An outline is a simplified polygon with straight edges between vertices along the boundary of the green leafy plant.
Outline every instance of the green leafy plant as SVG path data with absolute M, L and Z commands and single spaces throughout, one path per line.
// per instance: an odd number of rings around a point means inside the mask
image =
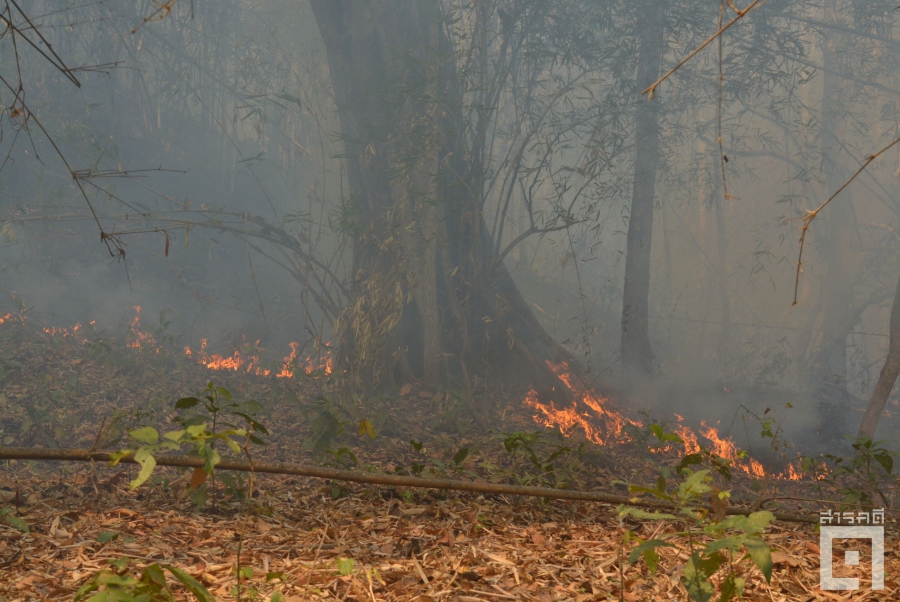
M 306 417 L 311 429 L 311 434 L 304 442 L 303 446 L 305 450 L 311 451 L 318 455 L 325 453 L 331 448 L 334 439 L 345 432 L 345 428 L 350 422 L 344 418 L 346 414 L 332 399 L 320 394 L 305 410 Z
M 671 540 L 687 538 L 689 557 L 682 576 L 682 582 L 691 598 L 697 602 L 708 602 L 715 593 L 712 577 L 720 573 L 720 602 L 725 602 L 742 596 L 745 580 L 741 575 L 743 564 L 750 560 L 770 581 L 772 568 L 771 552 L 761 535 L 774 519 L 774 515 L 767 511 L 754 512 L 747 516 L 724 516 L 725 502 L 731 494 L 714 486 L 712 477 L 717 474 L 730 482 L 731 476 L 729 461 L 705 450 L 685 455 L 672 467 L 663 467 L 654 486 L 629 485 L 629 492 L 636 494 L 647 494 L 676 508 L 676 513 L 649 512 L 625 506 L 619 506 L 620 519 L 630 516 L 644 520 L 663 520 L 683 525 L 683 530 L 645 541 L 626 528 L 622 543 L 631 549 L 627 560 L 630 565 L 642 558 L 650 570 L 655 573 L 660 560 L 657 550 L 662 547 L 677 547 Z M 650 424 L 647 428 L 656 441 L 650 444 L 651 448 L 684 442 L 678 435 L 666 431 L 662 425 Z M 713 516 L 701 503 L 707 496 L 713 503 Z M 703 464 L 711 467 L 695 471 L 690 467 Z M 678 482 L 671 491 L 668 483 L 671 478 Z
M 855 452 L 853 456 L 846 457 L 829 454 L 824 455 L 824 466 L 820 459 L 805 457 L 801 458 L 801 471 L 806 474 L 812 474 L 819 488 L 825 485 L 835 488 L 842 496 L 841 503 L 850 506 L 858 506 L 871 511 L 876 502 L 890 508 L 896 493 L 898 482 L 893 477 L 894 459 L 895 453 L 883 447 L 884 441 L 874 441 L 868 438 L 854 439 L 851 445 Z
M 252 581 L 254 572 L 252 567 L 244 566 L 239 567 L 235 565 L 234 570 L 236 579 L 236 583 L 232 590 L 232 596 L 239 600 L 245 600 L 253 602 L 262 598 L 258 589 L 252 585 L 248 585 L 247 581 Z
M 666 540 L 687 537 L 689 557 L 682 578 L 682 582 L 692 599 L 698 602 L 708 602 L 715 592 L 712 577 L 722 571 L 719 602 L 724 602 L 741 597 L 746 581 L 739 573 L 740 565 L 748 560 L 757 566 L 768 582 L 771 578 L 772 565 L 771 552 L 761 535 L 774 519 L 774 515 L 767 511 L 754 512 L 748 516 L 733 516 L 719 520 L 712 518 L 707 511 L 699 506 L 699 500 L 715 490 L 708 484 L 711 480 L 708 469 L 692 472 L 688 469 L 687 476 L 672 493 L 665 491 L 663 482 L 656 488 L 631 487 L 633 493 L 650 492 L 656 497 L 674 504 L 678 509 L 678 514 L 649 512 L 623 506 L 619 508 L 619 517 L 632 516 L 645 520 L 666 520 L 683 524 L 686 530 L 667 534 L 661 538 L 643 541 L 627 529 L 625 533 L 623 545 L 638 542 L 630 551 L 628 562 L 633 563 L 642 558 L 654 574 L 660 559 L 656 548 L 678 546 Z M 704 545 L 698 540 L 701 535 L 712 540 Z
M 233 454 L 238 454 L 251 443 L 265 445 L 264 441 L 255 435 L 254 431 L 268 434 L 267 429 L 255 419 L 251 412 L 258 404 L 252 401 L 242 404 L 234 403 L 230 392 L 223 387 L 216 387 L 210 381 L 202 397 L 189 397 L 178 400 L 175 405 L 176 409 L 188 410 L 199 406 L 206 414 L 206 418 L 211 419 L 211 428 L 202 414 L 196 413 L 191 417 L 179 416 L 174 419 L 185 428 L 167 433 L 161 437 L 155 428 L 148 426 L 136 428 L 129 431 L 129 437 L 138 445 L 134 448 L 121 450 L 112 455 L 111 465 L 115 466 L 123 457 L 130 456 L 141 466 L 138 476 L 129 483 L 132 490 L 137 488 L 151 477 L 156 465 L 156 455 L 162 452 L 177 450 L 186 445 L 194 448 L 193 453 L 205 460 L 202 470 L 206 476 L 214 476 L 214 467 L 222 460 L 215 444 L 222 442 Z M 240 417 L 245 423 L 245 428 L 239 428 L 223 418 Z M 205 500 L 205 494 L 194 498 L 196 503 Z
M 215 602 L 215 598 L 198 580 L 188 573 L 172 565 L 155 563 L 145 566 L 139 577 L 133 577 L 129 572 L 129 562 L 124 559 L 109 560 L 111 568 L 98 570 L 76 593 L 73 602 L 78 602 L 85 599 L 89 602 L 174 602 L 175 598 L 171 589 L 166 582 L 165 572 L 169 573 L 189 591 L 199 602 Z
M 0 523 L 8 525 L 28 534 L 30 530 L 26 521 L 16 516 L 16 511 L 12 508 L 8 507 L 0 508 Z
M 563 485 L 568 479 L 560 474 L 561 460 L 568 457 L 580 458 L 584 452 L 585 446 L 584 441 L 577 446 L 568 445 L 568 440 L 558 431 L 552 436 L 544 432 L 537 431 L 533 432 L 518 432 L 506 435 L 503 440 L 504 450 L 514 458 L 525 462 L 518 462 L 520 468 L 527 468 L 529 473 L 522 477 L 519 470 L 505 471 L 507 475 L 522 484 L 557 487 Z M 568 470 L 569 477 L 574 477 L 574 470 Z
M 394 470 L 399 474 L 406 473 L 418 476 L 423 476 L 426 470 L 434 477 L 442 477 L 446 476 L 448 467 L 447 463 L 439 458 L 430 457 L 426 454 L 423 442 L 411 438 L 410 443 L 413 449 L 414 458 L 408 470 L 398 466 Z M 452 458 L 450 466 L 454 473 L 460 473 L 463 469 L 463 463 L 470 455 L 470 447 L 461 447 L 456 450 Z

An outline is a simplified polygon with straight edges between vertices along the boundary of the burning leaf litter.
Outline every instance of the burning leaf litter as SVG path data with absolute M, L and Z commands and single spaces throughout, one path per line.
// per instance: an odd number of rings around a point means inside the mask
M 659 551 L 667 570 L 651 576 L 643 565 L 620 565 L 619 551 L 625 526 L 640 535 L 656 535 L 668 528 L 649 522 L 622 525 L 608 506 L 457 495 L 439 496 L 378 488 L 350 489 L 345 485 L 257 476 L 262 493 L 253 506 L 260 515 L 246 528 L 240 504 L 223 500 L 212 510 L 193 510 L 182 489 L 190 473 L 162 472 L 153 485 L 130 493 L 124 489 L 133 474 L 101 467 L 93 474 L 60 466 L 63 476 L 18 462 L 3 477 L 14 477 L 22 514 L 36 533 L 19 535 L 7 526 L 0 526 L 0 561 L 13 571 L 0 571 L 0 595 L 10 600 L 71 599 L 73 591 L 110 558 L 126 558 L 138 563 L 169 562 L 200 578 L 219 599 L 233 599 L 236 534 L 246 530 L 241 565 L 253 568 L 255 587 L 266 594 L 279 587 L 289 599 L 348 598 L 386 600 L 427 599 L 470 600 L 493 599 L 577 600 L 630 600 L 685 599 L 679 571 L 686 559 L 684 548 Z M 204 347 L 192 354 L 166 356 L 145 337 L 141 345 L 103 355 L 105 341 L 96 339 L 92 328 L 45 329 L 46 340 L 34 336 L 23 317 L 1 333 L 14 343 L 18 373 L 5 384 L 0 406 L 12 410 L 9 400 L 27 402 L 41 391 L 53 400 L 57 390 L 66 404 L 50 408 L 46 423 L 8 435 L 20 412 L 9 412 L 0 427 L 0 441 L 7 445 L 42 436 L 60 446 L 96 442 L 100 415 L 111 416 L 131 404 L 145 411 L 156 398 L 165 409 L 180 392 L 195 390 L 214 372 Z M 408 405 L 386 408 L 381 425 L 408 426 L 424 440 L 412 453 L 402 433 L 380 433 L 376 442 L 362 436 L 346 449 L 367 466 L 390 471 L 406 467 L 447 465 L 460 446 L 476 448 L 457 468 L 489 480 L 504 480 L 521 467 L 485 442 L 463 438 L 455 442 L 429 428 L 450 395 L 425 392 L 410 384 L 401 388 Z M 269 445 L 258 457 L 313 458 L 298 443 L 310 435 L 303 402 L 321 394 L 323 380 L 295 378 L 259 378 L 246 361 L 217 370 L 237 392 L 271 401 L 266 424 L 276 425 Z M 817 576 L 811 550 L 816 537 L 806 528 L 786 531 L 778 527 L 766 535 L 777 544 L 775 578 L 769 587 L 758 573 L 747 573 L 747 600 L 813 600 Z M 616 479 L 630 479 L 645 467 L 624 445 L 607 445 L 596 465 L 556 485 L 608 489 Z M 578 398 L 592 414 L 572 412 L 581 419 L 561 427 L 577 443 L 581 427 L 588 440 L 613 441 L 627 425 L 641 426 L 612 409 L 607 400 L 584 393 Z M 534 419 L 556 417 L 527 402 L 506 408 L 508 425 L 526 430 Z M 311 365 L 297 366 L 298 347 L 293 346 L 281 369 L 311 375 Z M 686 447 L 699 444 L 687 429 L 681 431 Z M 129 332 L 140 331 L 139 321 L 129 324 Z M 559 467 L 553 479 L 567 478 Z M 283 575 L 265 582 L 265 573 Z M 58 345 L 59 340 L 86 343 Z M 516 395 L 497 391 L 507 399 Z
M 641 421 L 632 419 L 612 407 L 612 403 L 601 395 L 578 386 L 574 382 L 567 365 L 563 363 L 555 365 L 548 362 L 551 368 L 570 390 L 575 400 L 569 408 L 557 408 L 552 402 L 543 403 L 538 400 L 538 392 L 533 389 L 528 392 L 523 404 L 535 411 L 534 420 L 539 424 L 552 428 L 558 428 L 566 435 L 580 428 L 588 440 L 599 445 L 606 445 L 629 440 L 624 428 L 628 425 L 639 428 L 645 426 Z M 768 474 L 762 464 L 743 453 L 729 437 L 722 437 L 717 429 L 702 422 L 699 434 L 683 423 L 683 418 L 675 413 L 678 422 L 673 429 L 684 441 L 685 454 L 694 454 L 701 450 L 698 436 L 702 436 L 714 453 L 731 462 L 736 467 L 748 475 L 757 478 L 764 478 Z M 801 480 L 801 475 L 791 463 L 784 471 L 771 476 L 778 479 Z

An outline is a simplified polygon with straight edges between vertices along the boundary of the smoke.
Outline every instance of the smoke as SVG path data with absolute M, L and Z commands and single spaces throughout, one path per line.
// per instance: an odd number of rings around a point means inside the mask
M 658 97 L 660 142 L 647 306 L 655 376 L 635 377 L 620 366 L 621 315 L 634 162 L 634 97 L 629 91 L 635 59 L 615 54 L 591 67 L 589 112 L 602 115 L 595 132 L 571 127 L 569 146 L 551 155 L 565 169 L 527 186 L 524 174 L 509 176 L 508 197 L 488 196 L 484 206 L 500 250 L 554 211 L 553 202 L 575 199 L 573 191 L 553 178 L 580 169 L 593 149 L 602 174 L 591 182 L 589 206 L 569 229 L 525 237 L 504 259 L 542 324 L 584 362 L 591 377 L 617 383 L 650 411 L 738 432 L 761 428 L 750 416 L 784 415 L 784 438 L 810 441 L 829 431 L 823 420 L 852 433 L 887 350 L 887 317 L 897 271 L 897 153 L 889 153 L 840 196 L 812 227 L 796 307 L 791 306 L 797 266 L 799 217 L 828 197 L 865 158 L 896 133 L 895 61 L 867 31 L 873 19 L 889 30 L 895 17 L 861 16 L 844 6 L 831 18 L 810 2 L 791 9 L 812 22 L 836 18 L 841 34 L 797 26 L 775 14 L 734 27 L 724 39 L 726 77 L 721 108 L 726 182 L 721 181 L 715 56 L 701 55 L 661 86 Z M 228 2 L 190 16 L 180 4 L 166 20 L 147 23 L 133 36 L 126 32 L 142 18 L 133 8 L 92 5 L 38 18 L 58 53 L 73 65 L 108 65 L 103 69 L 78 71 L 79 89 L 38 55 L 22 53 L 21 64 L 28 105 L 53 139 L 12 111 L 18 106 L 5 91 L 0 182 L 2 312 L 14 309 L 13 296 L 43 323 L 64 326 L 96 320 L 98 330 L 123 331 L 140 305 L 142 322 L 172 321 L 167 328 L 186 345 L 209 339 L 209 348 L 225 354 L 245 340 L 260 340 L 272 358 L 287 355 L 289 342 L 331 338 L 331 318 L 309 294 L 310 287 L 337 288 L 306 280 L 296 255 L 246 234 L 250 216 L 280 228 L 346 281 L 349 275 L 344 187 L 335 107 L 330 104 L 327 63 L 307 5 L 280 1 L 261 8 Z M 672 65 L 714 26 L 714 15 L 690 3 L 666 22 L 663 67 Z M 633 48 L 636 17 L 623 5 L 611 17 L 624 48 Z M 84 185 L 91 209 L 53 147 L 75 168 L 97 174 Z M 108 233 L 118 233 L 126 255 L 110 257 L 91 211 Z M 9 37 L 0 40 L 0 65 L 15 65 Z M 522 209 L 503 209 L 504 197 L 524 205 L 526 196 L 539 220 Z M 771 45 L 787 36 L 796 43 L 785 59 Z M 506 99 L 497 120 L 514 118 L 516 104 Z

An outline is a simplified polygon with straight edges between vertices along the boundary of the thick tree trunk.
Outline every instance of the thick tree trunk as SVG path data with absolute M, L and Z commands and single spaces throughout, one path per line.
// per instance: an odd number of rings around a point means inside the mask
M 654 215 L 656 170 L 659 159 L 659 131 L 658 116 L 660 99 L 645 101 L 639 93 L 659 77 L 663 51 L 663 29 L 664 15 L 662 7 L 658 5 L 643 11 L 638 27 L 639 34 L 638 65 L 636 86 L 637 104 L 635 111 L 635 126 L 636 150 L 632 199 L 627 241 L 620 350 L 623 367 L 643 373 L 652 373 L 654 360 L 649 333 L 649 303 L 652 233 Z
M 341 127 L 349 187 L 350 230 L 354 242 L 352 300 L 339 319 L 339 363 L 349 372 L 353 387 L 366 391 L 392 389 L 412 378 L 434 385 L 461 380 L 469 387 L 477 374 L 506 376 L 546 392 L 565 389 L 547 364 L 571 360 L 570 356 L 544 332 L 502 263 L 496 261 L 483 220 L 478 196 L 480 167 L 472 164 L 463 133 L 462 103 L 452 50 L 442 30 L 437 0 L 310 0 L 325 46 Z
M 900 373 L 900 278 L 898 282 L 893 301 L 890 318 L 890 336 L 888 354 L 876 385 L 872 393 L 865 411 L 858 433 L 858 437 L 872 439 L 874 437 L 878 422 Z

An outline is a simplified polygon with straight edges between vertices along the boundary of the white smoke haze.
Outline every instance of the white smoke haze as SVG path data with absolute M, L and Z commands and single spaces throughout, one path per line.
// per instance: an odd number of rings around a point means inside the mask
M 855 434 L 887 353 L 890 308 L 900 267 L 897 194 L 900 155 L 896 147 L 878 159 L 813 222 L 807 239 L 796 304 L 792 306 L 803 215 L 829 197 L 866 159 L 896 136 L 898 121 L 897 15 L 885 2 L 788 3 L 771 1 L 723 36 L 722 154 L 718 142 L 717 54 L 713 45 L 662 83 L 651 105 L 635 91 L 641 73 L 664 73 L 715 29 L 709 3 L 687 1 L 663 13 L 661 2 L 647 2 L 659 19 L 647 23 L 629 3 L 570 3 L 596 22 L 596 33 L 567 69 L 582 74 L 559 107 L 548 101 L 563 85 L 535 70 L 535 86 L 515 80 L 496 97 L 494 139 L 483 209 L 488 236 L 542 327 L 582 362 L 587 377 L 613 384 L 654 414 L 717 425 L 747 446 L 759 445 L 758 434 L 744 435 L 746 412 L 784 414 L 785 438 L 814 445 L 824 437 Z M 129 33 L 143 19 L 139 5 L 103 2 L 64 7 L 39 0 L 22 4 L 70 67 L 96 67 L 74 71 L 80 88 L 29 47 L 19 57 L 27 103 L 73 168 L 111 173 L 83 181 L 105 232 L 120 233 L 125 256 L 110 256 L 87 204 L 43 131 L 25 122 L 9 89 L 1 91 L 0 250 L 0 314 L 16 310 L 13 296 L 45 325 L 64 326 L 95 321 L 97 329 L 124 334 L 139 305 L 142 324 L 156 324 L 162 311 L 182 346 L 208 339 L 210 349 L 227 355 L 244 341 L 260 340 L 271 362 L 286 356 L 292 340 L 308 346 L 334 338 L 334 316 L 310 291 L 316 289 L 346 303 L 335 281 L 314 281 L 303 259 L 246 232 L 280 228 L 349 287 L 353 277 L 353 194 L 344 157 L 343 136 L 325 48 L 308 2 L 177 4 L 171 14 Z M 640 192 L 634 186 L 636 168 L 656 185 L 644 202 L 652 222 L 645 314 L 652 357 L 636 370 L 621 344 L 629 227 Z M 0 37 L 0 75 L 15 79 L 11 36 Z M 529 102 L 547 109 L 548 123 L 517 122 Z M 532 227 L 556 226 L 563 207 L 570 227 L 535 233 L 506 248 Z M 876 437 L 897 442 L 896 421 L 886 415 Z M 651 118 L 657 146 L 642 148 L 637 134 Z M 463 40 L 466 20 L 448 28 L 450 40 Z M 524 144 L 516 125 L 534 128 L 534 140 Z M 521 146 L 521 171 L 507 170 Z M 495 12 L 497 32 L 512 16 Z M 893 394 L 887 411 L 900 412 Z M 648 42 L 645 28 L 662 33 Z M 657 52 L 656 64 L 639 62 Z M 438 3 L 451 13 L 456 3 Z

